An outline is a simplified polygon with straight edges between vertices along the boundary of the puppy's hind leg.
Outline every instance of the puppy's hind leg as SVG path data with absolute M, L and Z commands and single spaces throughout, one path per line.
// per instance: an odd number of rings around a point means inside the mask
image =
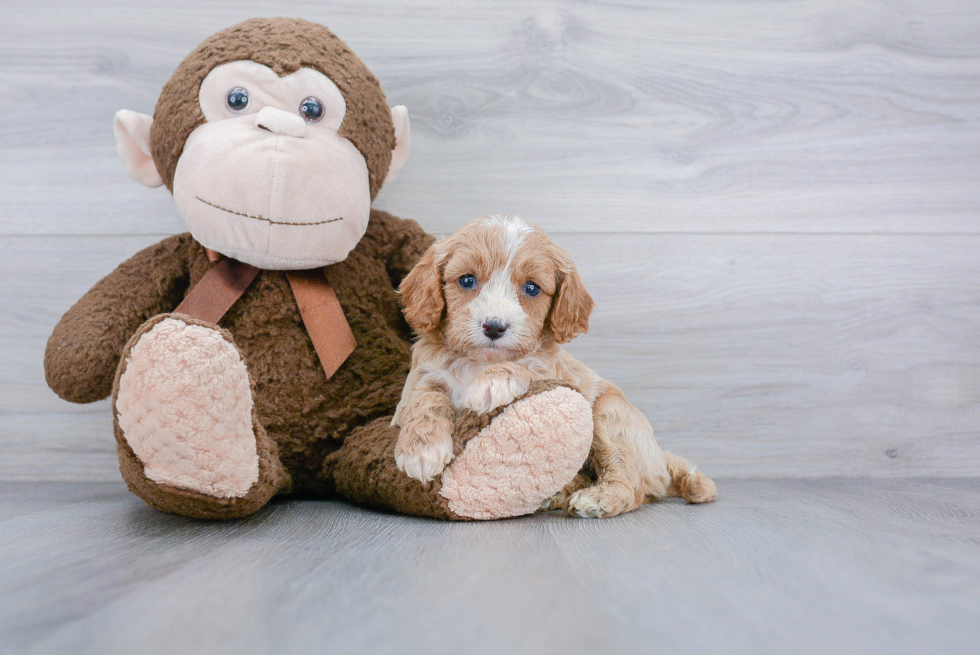
M 667 466 L 671 481 L 670 485 L 667 490 L 667 495 L 682 497 L 690 503 L 704 503 L 714 501 L 718 495 L 715 483 L 690 462 L 670 452 L 664 451 Z
M 567 513 L 583 517 L 601 518 L 613 516 L 636 509 L 650 497 L 663 496 L 670 482 L 662 452 L 654 438 L 652 428 L 642 413 L 626 400 L 620 388 L 604 380 L 593 407 L 594 436 L 591 456 L 597 478 L 594 485 L 574 492 L 568 497 L 565 507 Z
M 652 427 L 640 411 L 626 400 L 619 388 L 605 380 L 593 408 L 595 430 L 593 443 L 592 458 L 597 476 L 595 485 L 573 492 L 568 498 L 565 507 L 568 513 L 584 517 L 607 517 L 633 510 L 651 499 L 669 496 L 680 496 L 692 503 L 710 502 L 717 497 L 715 483 L 689 462 L 660 448 L 654 437 Z
M 576 492 L 592 485 L 594 481 L 591 477 L 582 473 L 580 473 L 560 491 L 545 500 L 538 511 L 550 511 L 567 507 L 568 500 L 571 495 Z

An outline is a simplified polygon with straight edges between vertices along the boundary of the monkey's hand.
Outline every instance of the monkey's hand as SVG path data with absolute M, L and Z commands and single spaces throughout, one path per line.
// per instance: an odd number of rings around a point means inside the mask
M 500 406 L 507 405 L 528 391 L 531 380 L 531 372 L 527 367 L 511 362 L 491 365 L 484 369 L 468 389 L 464 402 L 465 406 L 480 414 L 485 414 Z

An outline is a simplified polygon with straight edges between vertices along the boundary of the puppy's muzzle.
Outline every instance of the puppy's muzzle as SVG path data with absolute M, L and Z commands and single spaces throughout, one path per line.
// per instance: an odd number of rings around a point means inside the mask
M 502 337 L 506 331 L 508 327 L 504 322 L 497 319 L 489 319 L 482 324 L 483 334 L 492 340 L 496 340 Z

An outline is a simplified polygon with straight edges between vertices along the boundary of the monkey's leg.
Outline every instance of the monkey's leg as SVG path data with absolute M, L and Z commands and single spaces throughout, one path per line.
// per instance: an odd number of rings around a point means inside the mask
M 275 493 L 286 490 L 291 483 L 278 458 L 276 446 L 263 429 L 253 407 L 251 386 L 246 366 L 229 333 L 212 324 L 177 314 L 162 314 L 146 322 L 127 344 L 118 368 L 113 389 L 115 432 L 121 472 L 131 491 L 158 510 L 199 518 L 218 519 L 240 518 L 258 511 Z
M 457 418 L 453 437 L 455 458 L 434 481 L 424 484 L 398 471 L 394 451 L 399 429 L 390 425 L 390 417 L 379 419 L 354 431 L 347 438 L 342 448 L 329 456 L 324 467 L 325 474 L 332 477 L 338 490 L 353 501 L 406 513 L 454 520 L 497 519 L 533 513 L 574 478 L 587 458 L 592 440 L 592 414 L 588 402 L 576 391 L 552 382 L 535 383 L 526 395 L 483 416 L 466 410 Z

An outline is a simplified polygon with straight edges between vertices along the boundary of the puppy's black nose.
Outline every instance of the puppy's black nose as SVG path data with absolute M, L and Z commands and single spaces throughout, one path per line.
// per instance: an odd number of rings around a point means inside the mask
M 492 340 L 495 340 L 503 336 L 507 329 L 507 326 L 502 321 L 495 319 L 484 321 L 482 328 L 485 335 Z

